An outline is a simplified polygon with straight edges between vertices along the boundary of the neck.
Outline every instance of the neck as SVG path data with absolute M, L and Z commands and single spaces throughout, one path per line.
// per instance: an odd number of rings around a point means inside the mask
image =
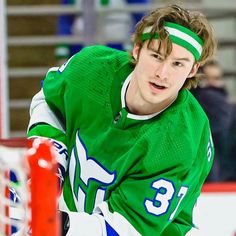
M 126 93 L 125 99 L 126 103 L 126 107 L 127 107 L 130 113 L 138 115 L 149 115 L 160 112 L 164 110 L 169 106 L 175 101 L 176 97 L 171 98 L 160 102 L 161 103 L 152 103 L 146 100 L 142 95 L 139 90 L 137 86 L 137 83 L 135 83 L 134 78 L 132 78 L 129 85 L 128 86 Z
M 156 106 L 155 108 L 143 101 L 139 94 L 137 94 L 130 92 L 129 94 L 129 87 L 126 96 L 126 107 L 127 107 L 129 112 L 133 114 L 140 115 L 150 115 L 155 113 L 159 111 Z

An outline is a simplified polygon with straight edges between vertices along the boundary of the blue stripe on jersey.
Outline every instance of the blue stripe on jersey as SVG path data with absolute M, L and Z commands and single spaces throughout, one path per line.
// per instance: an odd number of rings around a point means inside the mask
M 105 222 L 107 234 L 107 236 L 119 236 L 119 235 L 110 224 L 106 221 Z
M 15 203 L 19 203 L 20 199 L 20 198 L 17 192 L 17 189 L 13 187 L 9 187 L 10 195 L 10 200 Z M 10 171 L 10 181 L 14 183 L 16 183 L 17 186 L 18 181 L 17 177 L 14 171 Z M 12 224 L 10 228 L 11 228 L 10 232 L 11 230 L 11 236 L 14 232 L 15 234 L 18 230 L 18 228 L 13 225 Z

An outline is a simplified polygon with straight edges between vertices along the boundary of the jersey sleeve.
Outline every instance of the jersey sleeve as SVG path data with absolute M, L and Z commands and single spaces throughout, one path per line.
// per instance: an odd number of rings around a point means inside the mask
M 59 68 L 57 67 L 51 68 L 48 72 L 43 82 L 43 88 L 33 97 L 30 108 L 30 119 L 27 132 L 27 138 L 45 138 L 51 141 L 55 147 L 57 153 L 58 167 L 58 175 L 60 179 L 60 183 L 62 184 L 64 180 L 65 174 L 67 170 L 68 164 L 68 153 L 67 149 L 66 128 L 66 120 L 64 104 L 64 82 L 66 78 L 62 72 L 64 71 L 66 67 L 72 59 L 72 58 Z M 67 70 L 70 70 L 69 66 Z

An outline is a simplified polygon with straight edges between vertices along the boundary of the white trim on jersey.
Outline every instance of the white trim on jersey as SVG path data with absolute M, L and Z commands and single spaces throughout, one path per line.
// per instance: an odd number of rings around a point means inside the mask
M 141 236 L 133 226 L 120 214 L 116 212 L 113 213 L 109 211 L 108 205 L 105 201 L 96 208 L 93 214 L 89 214 L 82 212 L 66 212 L 69 214 L 70 224 L 69 230 L 66 236 L 107 236 L 111 235 L 128 236 Z
M 65 202 L 63 194 L 63 190 L 59 198 L 58 203 L 58 209 L 61 211 L 69 212 L 69 208 L 68 208 L 66 203 Z
M 83 212 L 77 213 L 79 212 L 67 212 L 69 216 L 70 221 L 69 222 L 69 229 L 66 235 L 67 236 L 107 236 L 105 229 L 105 222 L 103 219 L 103 217 L 97 214 L 93 214 L 91 215 Z
M 53 71 L 54 71 L 54 72 L 59 70 L 59 67 L 51 67 L 47 72 L 46 77 L 48 74 L 49 73 Z
M 121 90 L 121 99 L 122 107 L 123 109 L 126 105 L 125 99 L 126 95 L 126 92 L 129 84 L 132 78 L 132 74 L 134 73 L 130 73 L 129 75 L 124 82 Z
M 109 209 L 107 202 L 104 201 L 95 208 L 94 213 L 102 213 L 104 220 L 121 236 L 141 236 L 141 234 L 131 225 L 127 219 L 117 212 L 110 212 Z
M 65 133 L 65 131 L 62 124 L 61 123 L 47 104 L 45 100 L 45 96 L 42 89 L 33 97 L 30 108 L 30 120 L 29 124 L 28 129 L 33 125 L 41 122 L 46 123 L 60 130 L 64 133 Z

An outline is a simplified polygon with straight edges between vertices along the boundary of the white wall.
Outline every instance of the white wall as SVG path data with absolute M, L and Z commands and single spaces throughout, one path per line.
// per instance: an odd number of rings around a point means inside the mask
M 230 5 L 234 6 L 236 5 L 236 1 L 234 0 L 226 0 L 222 1 L 218 0 L 220 1 L 214 0 L 201 0 L 202 4 L 206 5 L 215 6 L 230 6 Z
M 199 197 L 194 215 L 194 222 L 199 229 L 194 229 L 187 234 L 187 236 L 236 236 L 236 192 L 222 193 L 218 192 L 210 193 L 205 192 Z

